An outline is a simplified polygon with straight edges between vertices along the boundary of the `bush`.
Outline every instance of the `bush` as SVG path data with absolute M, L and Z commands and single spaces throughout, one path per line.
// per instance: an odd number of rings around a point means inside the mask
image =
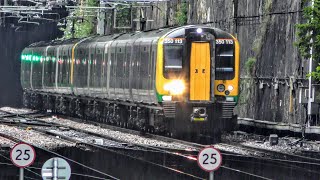
M 247 72 L 249 75 L 253 75 L 254 74 L 256 59 L 251 57 L 249 58 L 248 59 L 245 64 L 245 68 Z

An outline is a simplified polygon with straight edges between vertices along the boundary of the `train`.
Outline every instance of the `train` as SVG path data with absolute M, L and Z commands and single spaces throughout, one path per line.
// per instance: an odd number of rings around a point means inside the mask
M 237 104 L 239 96 L 240 48 L 238 40 L 230 34 L 220 29 L 202 25 L 189 25 L 178 27 L 171 27 L 153 30 L 89 37 L 78 39 L 60 40 L 33 43 L 23 50 L 21 56 L 21 83 L 23 90 L 23 102 L 26 107 L 77 117 L 87 120 L 153 133 L 166 135 L 183 139 L 196 140 L 202 138 L 216 142 L 222 131 L 232 129 L 236 124 L 237 117 L 234 113 L 234 109 Z

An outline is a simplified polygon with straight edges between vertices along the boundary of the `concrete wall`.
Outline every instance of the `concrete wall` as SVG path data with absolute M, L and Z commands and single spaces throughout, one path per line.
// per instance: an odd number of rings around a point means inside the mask
M 23 49 L 24 48 L 34 42 L 55 39 L 59 34 L 58 27 L 53 23 L 47 23 L 47 24 L 27 29 L 24 31 L 15 31 L 15 28 L 5 27 L 0 27 L 0 95 L 0 107 L 5 106 L 13 106 L 17 107 L 22 106 L 22 91 L 20 81 L 20 55 Z

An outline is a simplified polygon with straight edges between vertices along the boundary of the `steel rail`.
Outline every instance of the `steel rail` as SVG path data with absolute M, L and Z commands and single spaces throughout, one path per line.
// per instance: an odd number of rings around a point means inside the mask
M 55 138 L 58 136 L 62 139 L 75 143 L 78 145 L 84 145 L 91 148 L 95 149 L 99 149 L 101 150 L 119 154 L 120 155 L 127 156 L 136 160 L 137 160 L 157 166 L 161 168 L 164 168 L 171 171 L 196 179 L 202 179 L 204 178 L 193 175 L 171 167 L 156 163 L 151 161 L 138 158 L 118 152 L 116 151 L 111 148 L 98 145 L 97 145 L 93 143 L 84 142 L 79 140 L 59 134 L 45 130 L 37 128 L 31 128 L 34 130 L 51 136 Z M 94 133 L 85 131 L 86 130 L 79 129 L 64 125 L 55 123 L 47 123 L 47 126 L 62 127 L 70 128 L 71 129 L 79 132 L 86 133 L 92 135 L 99 136 L 105 138 L 111 138 L 106 136 L 102 136 L 99 134 Z M 167 150 L 160 149 L 156 148 L 152 148 L 147 146 L 138 145 L 134 144 L 136 146 L 140 146 L 138 147 L 154 150 L 152 151 L 149 150 L 148 152 L 165 153 L 170 153 L 171 155 L 178 156 L 176 155 L 181 156 L 181 154 L 174 153 Z M 28 126 L 24 126 L 25 122 L 14 122 L 9 125 L 19 124 L 17 125 L 26 127 Z M 36 121 L 36 118 L 31 118 L 26 115 L 21 115 L 17 114 L 18 116 L 33 119 L 33 121 Z M 114 139 L 114 141 L 119 141 L 118 139 Z M 43 120 L 37 120 L 41 122 Z M 37 146 L 36 146 L 38 148 L 42 148 Z M 0 135 L 1 137 L 1 132 Z M 122 149 L 125 150 L 127 149 Z
M 200 148 L 206 147 L 206 145 L 203 145 L 199 144 L 171 138 L 155 135 L 151 134 L 147 134 L 147 136 L 149 136 L 155 139 L 156 139 L 168 142 L 178 142 L 182 144 L 186 144 L 191 145 L 195 147 Z M 278 153 L 272 151 L 260 149 L 252 149 L 251 147 L 247 147 L 241 146 L 241 147 L 233 145 L 221 143 L 217 145 L 222 145 L 224 146 L 242 148 L 240 149 L 250 151 L 253 153 L 259 152 L 268 153 Z M 189 157 L 182 154 L 173 153 L 168 150 L 164 150 L 160 148 L 146 147 L 154 150 L 155 150 L 159 152 L 167 153 L 173 155 L 179 156 L 190 159 Z M 269 161 L 281 161 L 285 163 L 307 163 L 311 164 L 308 162 L 294 161 L 279 159 L 263 158 L 258 158 L 261 159 Z M 94 148 L 105 149 L 105 148 L 98 145 L 95 145 L 90 143 L 86 143 L 80 142 L 78 140 L 77 144 L 83 144 L 90 147 Z M 129 132 L 136 134 L 140 133 L 138 131 L 125 129 L 119 127 L 109 126 L 108 124 L 108 126 L 118 130 Z M 268 179 L 268 178 L 253 174 L 244 171 L 233 169 L 235 171 L 249 175 L 255 177 L 262 177 L 262 179 Z M 83 133 L 86 133 L 86 131 L 81 129 L 73 128 L 69 128 Z M 250 158 L 256 158 L 258 157 L 244 155 L 241 157 Z M 55 126 L 66 127 L 70 127 L 60 124 L 56 123 Z M 17 115 L 24 117 L 29 116 L 28 114 L 26 115 Z M 99 134 L 88 132 L 89 133 L 93 135 L 99 135 Z M 55 134 L 51 132 L 52 136 L 56 136 L 59 134 Z M 37 118 L 32 117 L 29 119 L 37 120 Z M 231 156 L 237 155 L 235 154 L 225 154 Z M 318 165 L 320 164 L 312 163 L 312 165 Z M 229 168 L 229 170 L 232 170 L 232 168 L 226 167 L 224 168 Z M 100 137 L 107 138 L 109 137 L 102 136 Z M 136 145 L 138 146 L 145 147 L 147 146 Z M 39 119 L 38 119 L 38 121 L 44 121 Z M 110 151 L 109 147 L 108 149 L 107 147 L 108 151 Z M 115 153 L 116 151 L 111 150 Z M 49 125 L 53 125 L 55 123 L 51 124 Z M 118 141 L 120 140 L 116 139 L 114 139 Z M 67 137 L 62 137 L 65 138 L 69 138 Z M 281 154 L 284 155 L 288 155 L 286 154 Z M 155 162 L 151 162 L 149 163 L 153 163 Z M 93 123 L 96 124 L 98 123 Z M 195 160 L 197 159 L 192 159 Z M 150 161 L 145 161 L 148 162 Z M 172 169 L 175 170 L 177 169 Z

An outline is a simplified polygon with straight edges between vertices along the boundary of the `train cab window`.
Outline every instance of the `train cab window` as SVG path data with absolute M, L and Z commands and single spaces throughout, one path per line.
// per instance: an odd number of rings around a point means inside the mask
M 216 55 L 215 68 L 216 66 L 215 76 L 216 80 L 230 80 L 234 78 L 235 74 L 235 69 L 234 71 L 235 66 L 234 51 L 234 45 L 232 44 L 222 44 L 224 45 L 219 44 L 221 45 L 216 45 Z
M 169 78 L 169 75 L 172 74 L 177 74 L 181 72 L 182 70 L 183 51 L 183 46 L 181 45 L 165 45 L 164 48 L 164 73 L 165 77 Z

